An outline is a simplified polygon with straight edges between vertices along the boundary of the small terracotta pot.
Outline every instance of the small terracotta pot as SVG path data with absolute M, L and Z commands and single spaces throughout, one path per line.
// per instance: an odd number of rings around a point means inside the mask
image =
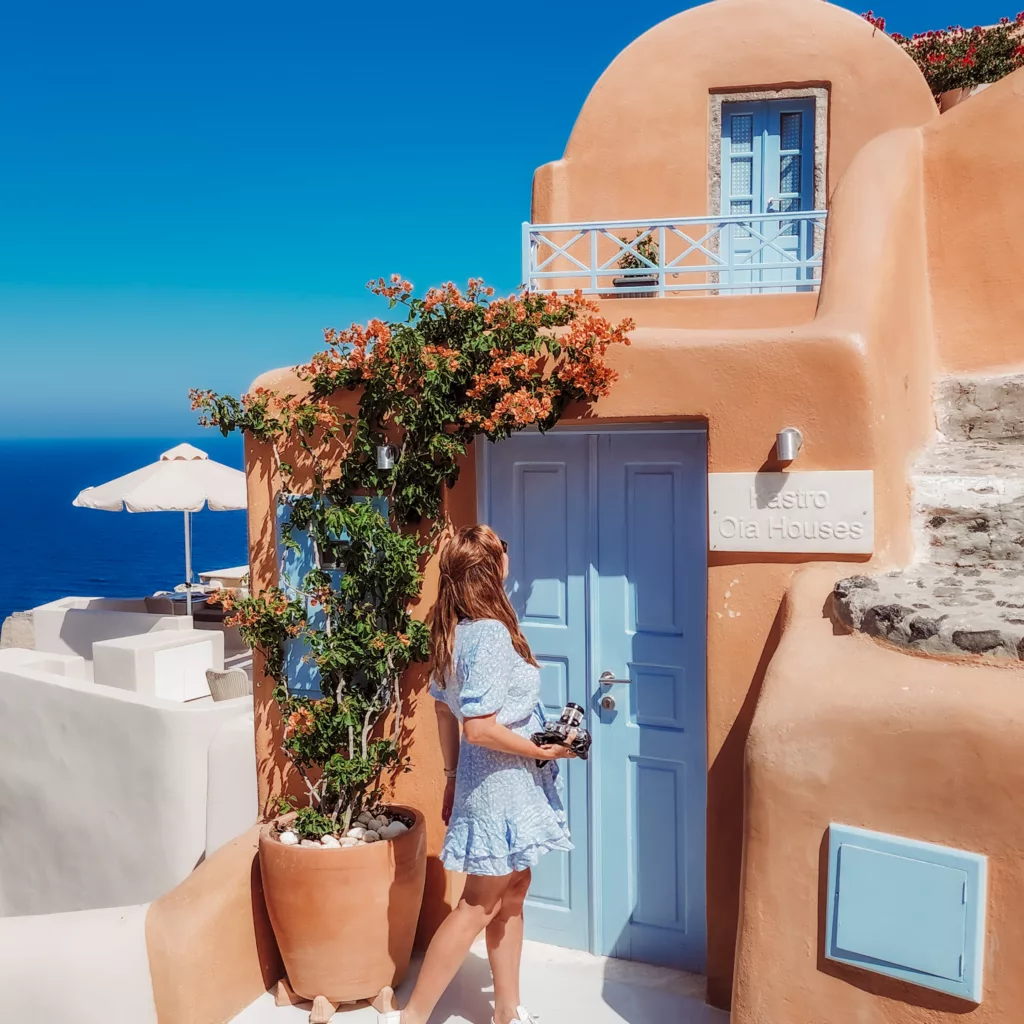
M 262 882 L 269 915 L 292 990 L 307 1000 L 320 995 L 335 1003 L 374 999 L 385 986 L 398 986 L 408 969 L 424 889 L 426 860 L 426 843 L 424 817 L 413 809 L 395 806 L 394 811 L 416 819 L 412 828 L 393 840 L 339 849 L 286 846 L 273 837 L 274 822 L 264 826 L 260 833 L 259 854 Z
M 945 91 L 939 95 L 939 112 L 943 113 L 988 88 L 992 83 L 985 83 L 977 85 Z

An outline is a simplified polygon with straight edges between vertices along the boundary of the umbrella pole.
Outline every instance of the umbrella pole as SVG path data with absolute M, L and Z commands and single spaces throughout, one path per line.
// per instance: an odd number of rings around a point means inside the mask
M 184 511 L 185 548 L 186 602 L 187 615 L 191 616 L 192 612 L 192 597 L 191 592 L 192 576 L 191 553 L 191 535 L 190 512 Z

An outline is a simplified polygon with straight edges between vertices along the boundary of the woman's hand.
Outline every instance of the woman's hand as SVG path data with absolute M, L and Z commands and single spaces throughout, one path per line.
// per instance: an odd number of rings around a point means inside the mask
M 456 783 L 456 779 L 447 779 L 443 797 L 442 808 L 442 818 L 445 825 L 448 826 L 453 809 Z
M 571 729 L 566 737 L 566 745 L 554 744 L 549 744 L 541 746 L 536 749 L 542 752 L 538 755 L 538 759 L 547 760 L 574 758 L 577 756 L 571 748 L 571 744 L 575 741 L 577 734 L 577 729 Z
M 571 748 L 556 744 L 547 744 L 549 745 L 538 746 L 534 749 L 538 752 L 534 756 L 539 760 L 549 760 L 575 758 L 577 756 Z

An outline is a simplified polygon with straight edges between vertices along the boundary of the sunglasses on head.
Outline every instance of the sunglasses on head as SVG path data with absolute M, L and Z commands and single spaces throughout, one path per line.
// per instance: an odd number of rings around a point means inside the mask
M 507 554 L 508 550 L 508 542 L 503 539 L 498 538 L 501 545 L 503 552 Z

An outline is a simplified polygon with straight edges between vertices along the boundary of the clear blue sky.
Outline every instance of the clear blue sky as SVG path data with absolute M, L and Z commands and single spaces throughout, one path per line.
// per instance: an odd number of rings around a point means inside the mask
M 0 29 L 0 435 L 187 435 L 196 432 L 185 394 L 191 384 L 240 393 L 260 371 L 302 360 L 319 345 L 321 328 L 367 317 L 380 309 L 362 287 L 369 277 L 399 271 L 419 286 L 482 275 L 504 291 L 519 281 L 520 223 L 529 216 L 530 179 L 536 166 L 559 156 L 588 90 L 614 56 L 644 30 L 689 5 L 678 1 L 561 0 L 535 5 L 496 0 L 362 4 L 346 0 L 305 0 L 296 4 L 213 0 L 166 3 L 7 0 Z M 1016 9 L 991 2 L 892 0 L 883 10 L 890 28 L 907 33 L 963 20 L 990 23 Z

